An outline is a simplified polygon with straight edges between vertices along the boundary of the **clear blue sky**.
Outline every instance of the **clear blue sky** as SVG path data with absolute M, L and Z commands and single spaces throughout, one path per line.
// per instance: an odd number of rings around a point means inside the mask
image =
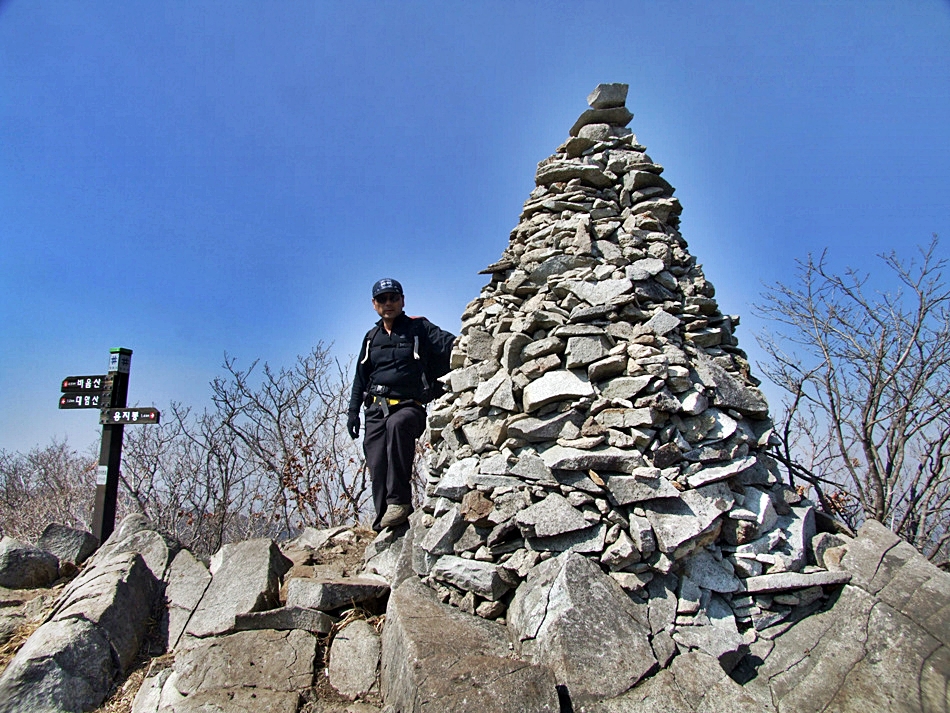
M 287 366 L 320 339 L 346 360 L 372 322 L 369 288 L 381 275 L 397 277 L 407 289 L 407 308 L 457 332 L 461 312 L 487 281 L 478 271 L 499 257 L 531 188 L 537 162 L 554 152 L 599 82 L 627 82 L 633 129 L 675 188 L 684 208 L 681 231 L 716 288 L 723 312 L 741 314 L 740 344 L 758 358 L 750 306 L 765 284 L 790 277 L 795 259 L 827 247 L 833 264 L 876 268 L 874 254 L 943 237 L 942 254 L 950 254 L 950 4 L 944 0 L 805 2 L 275 2 L 140 2 L 0 0 L 0 449 L 25 451 L 59 437 L 82 449 L 99 438 L 95 411 L 58 411 L 59 381 L 68 375 L 105 373 L 110 347 L 133 348 L 130 403 L 166 408 L 171 400 L 204 407 L 226 351 L 245 366 L 256 358 Z

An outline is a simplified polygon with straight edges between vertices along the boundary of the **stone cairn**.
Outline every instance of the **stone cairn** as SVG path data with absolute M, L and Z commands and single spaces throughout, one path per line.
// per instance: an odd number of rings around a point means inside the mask
M 848 575 L 821 567 L 825 549 L 844 541 L 817 531 L 813 504 L 782 484 L 776 466 L 765 452 L 773 430 L 766 402 L 733 333 L 739 317 L 721 314 L 710 285 L 678 230 L 681 205 L 656 164 L 628 128 L 627 84 L 597 86 L 566 142 L 537 166 L 536 183 L 500 260 L 483 271 L 491 280 L 465 310 L 445 394 L 434 404 L 429 421 L 432 451 L 425 503 L 413 521 L 412 568 L 445 601 L 484 618 L 506 621 L 517 655 L 550 664 L 563 680 L 584 664 L 584 650 L 604 631 L 618 632 L 617 652 L 602 646 L 595 664 L 605 680 L 586 692 L 614 696 L 680 652 L 698 649 L 717 656 L 728 672 L 758 637 L 782 629 L 807 607 L 813 609 Z M 563 650 L 572 619 L 589 627 L 575 651 Z M 585 606 L 604 609 L 584 619 Z

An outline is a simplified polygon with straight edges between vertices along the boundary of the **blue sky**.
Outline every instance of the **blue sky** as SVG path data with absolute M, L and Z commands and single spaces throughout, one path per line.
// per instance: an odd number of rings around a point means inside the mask
M 129 403 L 166 408 L 172 400 L 203 407 L 226 352 L 245 366 L 256 358 L 286 367 L 321 340 L 345 361 L 373 321 L 369 286 L 382 275 L 403 281 L 408 309 L 457 332 L 461 312 L 487 281 L 478 271 L 499 257 L 533 184 L 535 165 L 555 151 L 598 82 L 627 82 L 633 128 L 684 204 L 682 232 L 715 287 L 722 311 L 743 316 L 738 338 L 753 359 L 762 358 L 752 335 L 763 326 L 749 310 L 765 285 L 791 277 L 796 259 L 827 248 L 832 265 L 879 269 L 875 254 L 927 243 L 934 232 L 942 235 L 941 255 L 950 255 L 950 5 L 942 0 L 807 2 L 281 2 L 137 2 L 4 0 L 0 13 L 0 449 L 24 451 L 58 437 L 81 449 L 100 436 L 95 411 L 58 411 L 59 381 L 68 375 L 105 373 L 111 346 L 133 348 Z

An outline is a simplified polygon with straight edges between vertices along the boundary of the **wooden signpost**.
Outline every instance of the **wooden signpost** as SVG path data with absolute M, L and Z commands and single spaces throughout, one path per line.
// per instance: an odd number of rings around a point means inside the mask
M 114 348 L 110 351 L 109 371 L 106 375 L 68 376 L 61 385 L 60 409 L 100 408 L 100 422 L 103 426 L 99 461 L 96 480 L 96 492 L 92 528 L 101 545 L 114 530 L 124 425 L 157 424 L 160 420 L 160 411 L 149 407 L 126 407 L 132 349 Z

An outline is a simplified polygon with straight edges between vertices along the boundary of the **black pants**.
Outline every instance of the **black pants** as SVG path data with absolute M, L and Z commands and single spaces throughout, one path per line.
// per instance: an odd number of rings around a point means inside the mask
M 389 504 L 401 504 L 410 505 L 412 500 L 412 470 L 415 453 L 415 441 L 424 432 L 426 421 L 426 411 L 421 405 L 411 401 L 389 407 L 389 416 L 385 415 L 380 405 L 374 404 L 366 409 L 363 445 L 367 465 L 370 471 L 376 516 L 372 528 L 378 531 L 380 522 Z

